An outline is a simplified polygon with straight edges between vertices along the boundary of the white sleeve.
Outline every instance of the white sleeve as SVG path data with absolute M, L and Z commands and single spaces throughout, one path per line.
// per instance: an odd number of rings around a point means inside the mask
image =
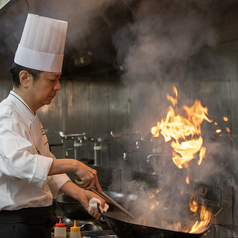
M 52 178 L 51 179 L 49 183 L 49 186 L 51 191 L 53 195 L 53 198 L 55 198 L 61 195 L 63 195 L 63 192 L 58 191 L 60 190 L 60 188 L 67 182 L 72 180 L 66 175 L 68 174 L 60 174 L 58 175 L 48 176 Z M 50 152 L 51 157 L 55 159 L 57 158 Z
M 42 187 L 43 183 L 47 180 L 47 176 L 53 161 L 53 159 L 49 157 L 37 154 L 37 151 L 33 144 L 30 142 L 30 138 L 29 131 L 22 124 L 10 117 L 1 118 L 0 131 L 0 171 L 4 174 L 15 179 L 25 180 L 29 183 L 31 183 L 38 187 Z

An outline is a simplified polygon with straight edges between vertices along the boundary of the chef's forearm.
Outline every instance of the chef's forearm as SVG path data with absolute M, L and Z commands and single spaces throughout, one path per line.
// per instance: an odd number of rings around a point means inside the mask
M 77 179 L 77 184 L 81 187 L 85 189 L 92 189 L 95 185 L 99 192 L 102 190 L 98 182 L 97 173 L 97 171 L 93 169 L 81 162 L 73 159 L 53 159 L 53 161 L 50 169 L 48 175 L 53 175 L 73 172 L 75 176 Z
M 82 188 L 78 186 L 74 183 L 71 181 L 67 181 L 60 189 L 60 191 L 77 200 L 78 200 L 85 209 L 87 212 L 89 208 L 89 199 L 91 199 L 87 197 L 87 191 Z
M 71 181 L 69 181 L 65 183 L 60 189 L 61 192 L 68 195 L 73 198 L 79 200 L 81 194 L 85 192 L 83 188 L 81 188 Z
M 77 170 L 79 162 L 77 160 L 71 159 L 53 159 L 53 161 L 50 169 L 48 174 L 49 176 L 51 175 L 67 173 L 74 172 Z

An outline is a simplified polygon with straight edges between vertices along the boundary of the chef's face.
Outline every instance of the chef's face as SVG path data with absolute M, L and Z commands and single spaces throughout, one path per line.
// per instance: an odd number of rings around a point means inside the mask
M 29 86 L 28 94 L 29 92 L 31 95 L 32 102 L 37 109 L 45 105 L 47 105 L 51 103 L 52 99 L 56 96 L 56 92 L 60 90 L 61 86 L 59 80 L 61 76 L 61 73 L 42 72 L 37 80 L 33 80 L 33 77 Z

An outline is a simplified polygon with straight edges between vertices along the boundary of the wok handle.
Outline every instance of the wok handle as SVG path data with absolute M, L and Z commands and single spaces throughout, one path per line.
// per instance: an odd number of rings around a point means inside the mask
M 134 220 L 135 220 L 135 218 L 130 212 L 125 209 L 110 197 L 106 194 L 104 192 L 100 193 L 95 189 L 97 188 L 94 188 L 90 190 L 102 198 L 107 202 L 112 204 L 125 214 Z

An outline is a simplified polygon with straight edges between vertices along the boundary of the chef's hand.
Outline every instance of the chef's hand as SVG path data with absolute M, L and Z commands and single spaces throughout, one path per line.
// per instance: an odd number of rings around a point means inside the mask
M 97 171 L 87 166 L 83 163 L 77 160 L 73 159 L 55 159 L 54 157 L 52 164 L 48 173 L 49 177 L 51 175 L 66 173 L 70 172 L 74 173 L 76 179 L 75 182 L 81 187 L 88 190 L 92 189 L 94 186 L 99 192 L 103 192 L 99 184 L 97 176 Z
M 80 187 L 71 181 L 67 181 L 65 184 L 64 183 L 60 189 L 60 193 L 61 192 L 68 195 L 76 200 L 78 200 L 82 205 L 88 213 L 94 217 L 99 220 L 101 219 L 101 215 L 98 209 L 92 208 L 89 211 L 90 205 L 89 207 L 89 202 L 92 198 L 96 198 L 100 200 L 101 202 L 101 207 L 104 208 L 105 206 L 105 202 L 102 198 L 90 191 L 84 189 Z
M 93 208 L 89 206 L 89 203 L 90 199 L 95 198 L 99 199 L 101 202 L 101 206 L 103 209 L 105 205 L 105 201 L 100 197 L 95 194 L 94 193 L 87 190 L 86 189 L 84 194 L 80 196 L 80 202 L 85 209 L 89 214 L 98 220 L 102 220 L 102 218 L 101 214 L 98 209 L 99 208 Z
M 89 190 L 93 188 L 94 187 L 96 187 L 99 192 L 103 192 L 102 191 L 101 187 L 98 181 L 97 172 L 97 171 L 87 166 L 83 163 L 78 161 L 78 167 L 74 173 L 75 179 L 76 184 L 85 189 Z

